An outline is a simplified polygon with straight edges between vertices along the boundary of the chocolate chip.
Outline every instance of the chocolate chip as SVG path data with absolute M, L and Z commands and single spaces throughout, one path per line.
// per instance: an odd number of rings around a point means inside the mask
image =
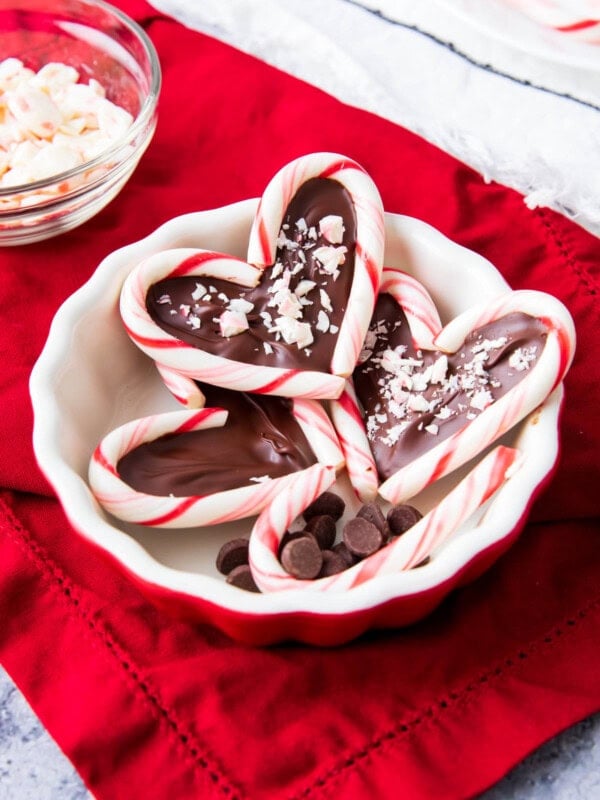
M 344 560 L 347 567 L 353 566 L 359 560 L 347 547 L 343 541 L 336 544 L 331 548 L 333 553 L 339 554 Z
M 330 549 L 334 543 L 336 535 L 336 522 L 334 518 L 328 515 L 320 515 L 311 518 L 306 525 L 306 531 L 310 532 L 316 539 L 321 549 Z
M 287 543 L 299 538 L 313 535 L 303 530 L 299 530 L 291 532 L 287 530 L 281 539 L 278 552 L 279 558 L 281 561 L 281 555 L 283 550 Z
M 343 540 L 350 552 L 362 558 L 364 558 L 376 552 L 383 544 L 383 536 L 381 531 L 372 523 L 360 517 L 357 517 L 348 521 L 345 525 L 343 531 Z
M 245 564 L 236 567 L 228 574 L 226 582 L 238 588 L 253 592 L 260 592 L 260 590 L 257 586 L 252 575 L 249 565 Z
M 323 563 L 318 578 L 325 577 L 337 574 L 346 570 L 350 565 L 343 556 L 339 552 L 335 552 L 331 550 L 326 549 L 322 551 Z
M 323 515 L 327 515 L 332 517 L 337 521 L 343 514 L 345 507 L 343 499 L 334 493 L 330 492 L 324 492 L 311 503 L 303 512 L 304 519 L 308 522 L 313 517 Z
M 422 514 L 417 509 L 410 505 L 406 504 L 401 504 L 390 509 L 387 515 L 387 521 L 391 534 L 395 536 L 399 536 L 405 532 L 422 518 Z
M 358 512 L 357 517 L 365 519 L 375 525 L 386 538 L 387 536 L 388 530 L 385 516 L 379 505 L 373 501 L 362 506 Z
M 311 536 L 302 536 L 288 542 L 283 549 L 281 555 L 281 563 L 284 569 L 291 575 L 297 578 L 308 580 L 317 577 L 322 567 L 323 559 L 321 551 L 315 539 Z
M 222 574 L 227 575 L 235 568 L 241 565 L 248 563 L 248 553 L 249 543 L 248 539 L 242 538 L 238 538 L 229 541 L 224 544 L 219 551 L 216 561 L 217 568 Z

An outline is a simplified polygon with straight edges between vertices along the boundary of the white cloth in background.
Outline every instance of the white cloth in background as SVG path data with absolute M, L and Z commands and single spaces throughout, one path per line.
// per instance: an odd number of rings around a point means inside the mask
M 373 111 L 410 129 L 475 168 L 487 179 L 516 188 L 529 206 L 550 206 L 600 235 L 600 48 L 573 40 L 539 26 L 498 0 L 269 0 L 152 0 L 152 4 L 190 27 L 207 32 L 325 90 L 348 103 Z

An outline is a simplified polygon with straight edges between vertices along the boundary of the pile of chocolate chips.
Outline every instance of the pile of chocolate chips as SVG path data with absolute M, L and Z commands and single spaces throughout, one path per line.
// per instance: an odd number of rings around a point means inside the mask
M 371 555 L 413 526 L 423 516 L 416 508 L 407 504 L 393 506 L 385 516 L 379 505 L 374 502 L 363 505 L 355 516 L 343 525 L 341 542 L 336 543 L 337 525 L 345 510 L 345 504 L 341 497 L 331 492 L 324 492 L 304 510 L 303 515 L 305 524 L 303 529 L 284 533 L 279 548 L 279 559 L 284 569 L 293 577 L 304 580 L 310 580 L 329 576 L 339 573 Z M 227 582 L 240 588 L 256 592 L 260 591 L 254 582 L 248 562 L 248 539 L 238 538 L 224 544 L 218 554 L 216 564 L 219 571 L 227 577 Z

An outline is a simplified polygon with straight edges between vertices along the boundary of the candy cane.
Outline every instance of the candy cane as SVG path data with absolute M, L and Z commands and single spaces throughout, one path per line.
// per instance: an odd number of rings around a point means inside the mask
M 573 357 L 575 344 L 575 329 L 568 311 L 556 298 L 541 292 L 524 290 L 507 293 L 484 305 L 479 305 L 465 311 L 446 326 L 435 340 L 435 347 L 452 353 L 460 346 L 470 331 L 513 312 L 522 312 L 540 319 L 547 328 L 546 342 L 535 363 L 518 383 L 506 394 L 494 402 L 460 430 L 391 476 L 378 488 L 381 496 L 393 503 L 405 502 L 431 483 L 449 473 L 478 454 L 540 405 L 565 376 Z
M 174 397 L 178 401 L 187 408 L 192 409 L 205 407 L 205 397 L 195 381 L 170 368 L 156 362 L 156 367 L 166 387 Z
M 356 493 L 362 502 L 370 502 L 376 496 L 379 484 L 377 469 L 366 433 L 361 409 L 350 379 L 339 398 L 331 401 L 329 405 L 331 414 L 346 460 L 346 466 L 351 483 Z M 433 341 L 443 327 L 433 300 L 423 285 L 413 277 L 399 269 L 385 267 L 383 271 L 380 292 L 389 293 L 402 308 L 406 316 L 415 347 L 433 348 Z
M 110 432 L 95 450 L 89 466 L 89 482 L 93 493 L 102 507 L 119 519 L 152 527 L 179 528 L 213 524 L 244 518 L 258 513 L 277 496 L 296 475 L 304 471 L 209 495 L 180 497 L 151 495 L 136 491 L 121 479 L 117 470 L 118 460 L 136 447 L 164 435 L 181 433 L 226 425 L 227 411 L 217 408 L 209 408 L 198 411 L 178 411 L 154 415 L 129 422 Z M 307 400 L 292 404 L 292 413 L 302 428 L 317 460 L 333 470 L 334 475 L 344 462 L 334 429 L 319 404 Z
M 493 495 L 518 469 L 522 462 L 521 454 L 513 448 L 498 446 L 480 462 L 427 514 L 405 533 L 374 554 L 348 569 L 335 575 L 315 580 L 300 580 L 292 577 L 282 567 L 277 556 L 280 542 L 289 525 L 310 502 L 324 490 L 316 477 L 297 488 L 304 506 L 295 498 L 295 486 L 290 485 L 285 494 L 277 497 L 271 506 L 263 511 L 256 522 L 250 537 L 249 560 L 255 581 L 262 592 L 300 589 L 308 591 L 347 591 L 375 578 L 410 569 L 444 545 L 465 521 Z
M 346 468 L 352 487 L 359 498 L 364 504 L 373 500 L 377 494 L 379 483 L 377 468 L 366 433 L 361 410 L 352 383 L 349 379 L 339 399 L 330 401 L 329 406 L 331 416 L 346 462 Z
M 248 261 L 263 268 L 274 262 L 278 235 L 285 210 L 301 185 L 312 178 L 325 178 L 337 181 L 348 191 L 354 207 L 356 220 L 356 244 L 354 260 L 354 277 L 346 310 L 332 358 L 330 370 L 334 375 L 349 376 L 354 368 L 368 327 L 378 291 L 382 268 L 385 232 L 382 202 L 377 188 L 362 166 L 351 159 L 335 153 L 317 153 L 301 157 L 287 164 L 271 180 L 264 192 L 250 234 L 248 253 Z
M 438 311 L 431 296 L 423 284 L 409 274 L 399 269 L 389 267 L 385 267 L 382 273 L 380 292 L 390 294 L 402 309 L 406 317 L 415 348 L 433 349 L 433 342 L 442 329 L 442 325 Z

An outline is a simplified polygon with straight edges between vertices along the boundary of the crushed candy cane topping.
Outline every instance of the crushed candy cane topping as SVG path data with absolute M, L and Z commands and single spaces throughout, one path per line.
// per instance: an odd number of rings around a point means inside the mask
M 408 426 L 427 414 L 426 419 L 418 422 L 417 429 L 430 436 L 438 436 L 442 423 L 458 414 L 463 414 L 471 421 L 495 401 L 494 390 L 502 385 L 496 376 L 489 370 L 509 342 L 506 336 L 490 339 L 479 336 L 469 349 L 471 358 L 463 352 L 456 368 L 450 372 L 447 355 L 439 354 L 433 362 L 427 364 L 421 351 L 407 356 L 405 344 L 392 348 L 388 347 L 389 333 L 403 323 L 399 321 L 374 320 L 367 334 L 359 360 L 359 367 L 363 374 L 377 369 L 380 396 L 385 402 L 385 412 L 379 402 L 365 420 L 367 435 L 371 441 L 377 440 L 390 447 L 394 446 Z M 508 358 L 508 367 L 515 371 L 529 370 L 538 357 L 538 348 L 534 346 L 515 348 Z M 453 408 L 446 404 L 460 392 L 466 401 Z
M 294 345 L 309 358 L 311 353 L 309 347 L 318 335 L 335 335 L 340 327 L 332 322 L 330 316 L 334 311 L 332 300 L 325 287 L 337 279 L 346 260 L 347 247 L 340 244 L 344 233 L 343 217 L 335 215 L 322 217 L 317 226 L 308 226 L 304 218 L 297 219 L 294 224 L 283 223 L 277 241 L 279 257 L 266 273 L 270 281 L 267 292 L 266 308 L 260 309 L 246 299 L 244 289 L 236 296 L 231 296 L 199 282 L 185 299 L 190 301 L 179 306 L 179 314 L 185 318 L 186 325 L 197 331 L 201 326 L 200 313 L 202 303 L 220 306 L 224 309 L 213 320 L 221 336 L 227 338 L 240 335 L 260 323 L 273 338 L 272 343 L 282 342 L 288 345 Z M 273 344 L 263 340 L 262 347 L 265 355 L 270 356 L 276 353 Z M 164 293 L 157 299 L 159 305 L 172 303 L 171 295 Z M 309 322 L 304 310 L 311 306 L 316 307 Z M 312 267 L 310 277 L 306 277 L 309 260 Z
M 76 69 L 63 63 L 54 62 L 44 65 L 37 73 L 26 67 L 19 59 L 10 57 L 0 62 L 0 188 L 9 188 L 48 178 L 86 163 L 112 146 L 131 126 L 134 118 L 127 111 L 108 100 L 103 86 L 93 78 L 86 84 L 79 82 L 80 76 Z

